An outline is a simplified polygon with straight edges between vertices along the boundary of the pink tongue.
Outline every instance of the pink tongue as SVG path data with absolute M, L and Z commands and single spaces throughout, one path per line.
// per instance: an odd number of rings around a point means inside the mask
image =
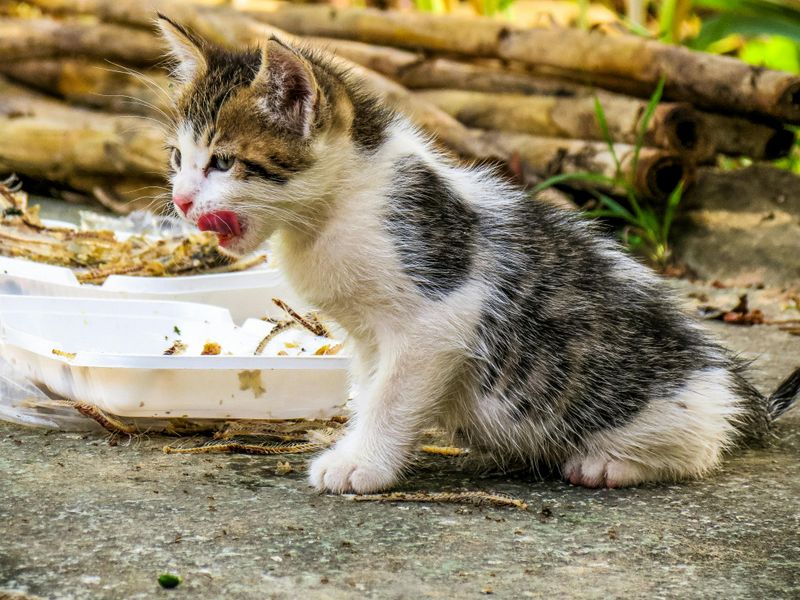
M 216 212 L 207 213 L 200 216 L 197 223 L 198 227 L 201 231 L 211 231 L 226 236 L 238 236 L 241 232 L 240 224 L 235 213 L 231 211 L 214 211 Z

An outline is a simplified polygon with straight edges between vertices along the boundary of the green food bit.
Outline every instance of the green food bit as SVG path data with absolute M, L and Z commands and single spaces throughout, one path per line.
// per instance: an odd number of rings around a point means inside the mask
M 176 587 L 180 584 L 182 580 L 180 576 L 174 574 L 168 573 L 162 573 L 158 578 L 158 582 L 160 586 L 166 589 L 171 589 Z
M 174 333 L 178 335 L 181 335 L 181 331 L 176 324 L 173 328 Z

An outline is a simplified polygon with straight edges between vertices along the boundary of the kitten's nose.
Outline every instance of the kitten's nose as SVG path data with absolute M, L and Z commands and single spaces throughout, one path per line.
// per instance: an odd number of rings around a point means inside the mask
M 187 196 L 179 196 L 175 195 L 177 196 L 173 196 L 173 201 L 178 208 L 185 214 L 187 214 L 191 208 L 193 204 L 193 202 L 191 198 Z

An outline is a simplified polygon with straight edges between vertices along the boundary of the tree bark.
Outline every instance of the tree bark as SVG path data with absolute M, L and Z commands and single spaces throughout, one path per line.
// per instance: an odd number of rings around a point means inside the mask
M 112 22 L 152 28 L 155 15 L 159 12 L 177 20 L 208 39 L 224 45 L 262 44 L 272 34 L 290 43 L 303 44 L 303 40 L 223 6 L 201 6 L 170 0 L 32 0 L 33 4 L 58 14 L 87 13 Z M 402 86 L 374 72 L 341 58 L 335 58 L 343 66 L 362 79 L 367 90 L 407 115 L 418 125 L 435 134 L 441 143 L 460 156 L 480 158 L 495 150 L 476 143 L 459 122 L 434 106 L 417 98 Z M 156 42 L 151 42 L 158 47 L 164 47 Z
M 98 61 L 81 58 L 48 58 L 17 61 L 0 64 L 0 73 L 20 83 L 80 105 L 107 110 L 111 112 L 141 115 L 164 121 L 172 108 L 168 91 L 169 81 L 164 72 L 148 71 L 140 72 Z
M 116 175 L 130 177 L 156 178 L 166 170 L 167 162 L 163 132 L 149 122 L 132 117 L 114 116 L 67 106 L 60 102 L 43 98 L 0 80 L 0 164 L 3 170 L 63 182 L 70 176 L 82 174 Z
M 708 136 L 708 142 L 713 149 L 713 154 L 722 154 L 730 156 L 744 156 L 759 160 L 775 160 L 789 155 L 795 143 L 796 136 L 794 132 L 778 124 L 773 125 L 753 122 L 743 118 L 698 111 L 699 117 L 705 124 L 704 128 Z
M 494 20 L 349 8 L 336 9 L 326 5 L 302 5 L 277 3 L 271 9 L 252 13 L 258 19 L 296 34 L 345 38 L 370 43 L 481 57 L 496 57 L 535 66 L 555 69 L 602 78 L 604 86 L 612 86 L 615 79 L 641 84 L 646 89 L 653 90 L 662 76 L 666 79 L 666 98 L 690 102 L 711 109 L 768 115 L 800 124 L 800 78 L 790 74 L 749 65 L 733 58 L 697 52 L 631 35 L 610 36 L 599 32 L 560 28 L 519 30 Z
M 157 213 L 163 212 L 168 205 L 170 196 L 166 182 L 162 179 L 76 174 L 71 174 L 64 179 L 64 183 L 86 194 L 106 208 L 118 214 L 128 214 L 136 210 L 145 209 Z
M 153 36 L 145 32 L 111 24 L 58 21 L 51 19 L 12 19 L 0 18 L 0 64 L 8 64 L 13 61 L 41 57 L 61 57 L 78 55 L 138 65 L 155 63 L 164 55 L 153 42 Z
M 577 96 L 493 94 L 455 90 L 418 91 L 417 95 L 434 104 L 469 127 L 525 133 L 541 136 L 588 140 L 606 141 L 596 117 L 595 98 L 592 94 Z M 657 106 L 643 140 L 645 145 L 663 148 L 685 155 L 691 160 L 710 157 L 711 151 L 702 124 L 689 104 L 663 103 Z M 639 138 L 642 119 L 648 104 L 641 100 L 600 91 L 595 96 L 602 106 L 611 139 L 617 143 L 636 144 Z
M 472 130 L 475 138 L 499 147 L 512 157 L 512 162 L 518 162 L 524 179 L 544 178 L 563 173 L 590 173 L 603 175 L 612 179 L 616 177 L 616 165 L 608 144 L 601 142 L 535 136 L 524 134 L 492 131 Z M 635 147 L 625 144 L 614 144 L 614 151 L 621 164 L 621 177 L 631 185 L 639 196 L 662 200 L 669 196 L 681 180 L 690 182 L 693 176 L 693 170 L 680 156 L 663 150 L 647 147 L 641 148 L 638 161 L 634 164 Z M 615 192 L 620 192 L 620 186 L 572 181 L 564 184 L 576 188 L 586 187 L 606 189 Z

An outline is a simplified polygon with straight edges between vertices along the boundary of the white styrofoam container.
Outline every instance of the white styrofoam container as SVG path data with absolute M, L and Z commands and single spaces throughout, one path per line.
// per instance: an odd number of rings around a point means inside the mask
M 250 355 L 271 325 L 253 318 L 236 327 L 228 310 L 218 307 L 180 302 L 90 299 L 24 296 L 0 296 L 0 354 L 25 376 L 68 399 L 88 402 L 109 413 L 129 417 L 170 417 L 236 419 L 324 418 L 342 413 L 348 397 L 347 356 L 310 356 L 286 357 Z M 217 341 L 224 353 L 216 356 L 163 356 L 163 352 L 178 337 L 196 354 L 205 341 Z
M 79 298 L 172 300 L 216 305 L 228 309 L 237 321 L 252 317 L 270 316 L 277 317 L 286 316 L 270 301 L 274 297 L 281 298 L 298 311 L 305 312 L 309 307 L 297 295 L 279 271 L 264 265 L 238 272 L 168 277 L 140 277 L 120 275 L 112 275 L 101 285 L 81 284 L 69 268 L 45 264 L 18 258 L 0 257 L 0 294 L 44 296 L 67 296 Z

